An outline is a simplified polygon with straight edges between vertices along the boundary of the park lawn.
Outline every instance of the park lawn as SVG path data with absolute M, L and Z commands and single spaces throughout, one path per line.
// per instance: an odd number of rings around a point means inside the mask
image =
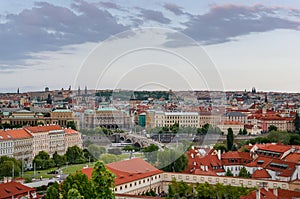
M 55 174 L 49 174 L 47 173 L 53 171 L 51 170 L 55 170 L 58 168 L 56 167 L 54 168 L 52 168 L 44 170 L 36 170 L 36 176 L 34 176 L 34 171 L 28 171 L 24 172 L 24 178 L 40 178 L 42 176 L 44 178 L 51 178 L 55 176 Z
M 86 163 L 84 164 L 77 164 L 65 166 L 62 168 L 63 174 L 72 174 L 77 173 L 75 172 L 82 170 L 87 164 L 89 168 L 90 167 L 94 167 L 92 166 L 96 163 Z

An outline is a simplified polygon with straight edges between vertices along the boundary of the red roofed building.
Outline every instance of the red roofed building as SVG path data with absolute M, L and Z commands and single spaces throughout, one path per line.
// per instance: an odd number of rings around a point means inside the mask
M 55 152 L 57 151 L 59 155 L 63 155 L 65 152 L 65 131 L 58 125 L 48 125 L 46 126 L 28 126 L 24 127 L 25 130 L 30 133 L 33 137 L 33 151 L 32 155 L 33 157 L 37 155 L 40 151 L 44 151 L 50 154 L 51 156 Z
M 240 199 L 264 199 L 262 198 L 269 199 L 291 199 L 300 198 L 300 193 L 299 191 L 295 191 L 280 189 L 274 189 L 260 188 L 259 190 L 255 190 L 250 193 L 246 196 L 241 196 Z
M 23 198 L 34 199 L 42 198 L 35 192 L 37 191 L 33 188 L 28 187 L 20 183 L 16 182 L 10 182 L 6 183 L 0 184 L 0 199 L 19 199 Z
M 246 164 L 251 162 L 252 160 L 249 153 L 245 152 L 231 151 L 221 155 L 222 164 L 225 171 L 228 169 L 232 172 L 234 176 L 238 176 L 239 173 L 242 167 Z
M 18 160 L 22 160 L 27 167 L 31 167 L 32 158 L 33 142 L 33 136 L 25 130 L 21 128 L 19 129 L 5 130 L 1 130 L 0 133 L 3 136 L 1 137 L 6 137 L 7 139 L 11 139 L 13 142 L 13 157 L 17 159 Z M 3 135 L 5 134 L 6 136 Z
M 267 169 L 258 169 L 252 174 L 252 178 L 266 180 L 271 180 L 271 176 L 270 175 L 266 170 Z
M 269 144 L 258 144 L 254 145 L 250 151 L 250 154 L 251 152 L 253 158 L 260 157 L 267 157 L 277 159 L 282 159 L 292 152 L 293 152 L 293 148 L 292 147 L 287 145 L 279 144 L 267 143 Z
M 118 162 L 111 163 L 106 165 L 109 170 L 116 175 L 115 182 L 116 186 L 115 189 L 115 193 L 126 194 L 139 195 L 147 192 L 151 190 L 151 189 L 157 193 L 160 193 L 162 190 L 162 175 L 163 171 L 160 170 L 152 166 L 152 165 L 140 158 L 133 158 L 135 159 L 126 160 Z M 90 180 L 92 174 L 93 168 L 82 169 L 82 172 L 87 175 Z
M 76 145 L 77 146 L 82 149 L 83 148 L 83 144 L 81 136 L 81 133 L 70 128 L 66 128 L 68 129 L 64 129 L 65 133 L 65 151 L 67 151 L 68 147 L 71 147 Z

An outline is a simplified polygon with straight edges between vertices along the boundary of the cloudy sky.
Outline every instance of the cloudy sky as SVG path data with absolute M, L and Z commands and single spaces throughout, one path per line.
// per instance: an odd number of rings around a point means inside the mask
M 30 1 L 9 0 L 0 2 L 0 92 L 14 92 L 19 87 L 21 91 L 36 90 L 42 90 L 47 86 L 53 89 L 83 86 L 103 88 L 114 87 L 135 89 L 142 86 L 132 84 L 136 78 L 140 85 L 147 85 L 152 80 L 149 76 L 153 77 L 152 82 L 159 82 L 158 78 L 164 79 L 165 88 L 170 87 L 174 89 L 210 89 L 199 81 L 199 86 L 185 87 L 183 82 L 176 88 L 177 75 L 156 76 L 155 73 L 168 74 L 168 72 L 159 69 L 167 65 L 182 73 L 175 65 L 181 62 L 169 57 L 150 53 L 151 56 L 160 57 L 155 60 L 155 64 L 147 57 L 138 53 L 126 57 L 110 71 L 110 75 L 100 81 L 97 73 L 98 80 L 94 82 L 88 82 L 95 68 L 84 67 L 88 61 L 99 67 L 103 67 L 102 59 L 109 57 L 113 61 L 118 54 L 107 52 L 127 46 L 132 42 L 137 42 L 134 48 L 147 47 L 152 43 L 171 52 L 185 52 L 187 56 L 198 53 L 195 44 L 202 48 L 201 53 L 206 53 L 203 63 L 207 66 L 213 65 L 214 69 L 209 81 L 215 78 L 221 81 L 225 90 L 250 90 L 254 85 L 257 90 L 299 92 L 300 72 L 300 2 L 292 0 L 278 1 L 202 1 L 197 0 L 185 1 L 151 1 L 143 0 L 121 1 L 56 0 L 48 1 Z M 165 33 L 165 37 L 143 37 L 151 42 L 140 42 L 135 36 L 135 31 L 146 27 L 169 29 L 160 33 Z M 132 69 L 128 68 L 120 75 L 123 79 L 111 77 L 129 66 L 152 66 L 152 70 L 141 67 L 133 73 L 124 78 L 124 74 Z M 124 42 L 124 37 L 120 37 L 118 43 L 112 39 L 125 32 L 132 31 L 130 35 L 131 39 Z M 188 79 L 195 78 L 192 71 L 186 70 L 184 75 Z M 164 59 L 173 60 L 168 63 L 157 63 Z M 107 42 L 101 48 L 98 52 L 99 44 Z M 82 73 L 86 80 L 78 78 Z M 182 40 L 181 35 L 186 38 L 191 38 Z M 141 61 L 129 63 L 137 59 Z M 180 67 L 188 67 L 181 63 Z M 147 78 L 147 82 L 141 82 Z M 206 62 L 209 57 L 210 63 Z

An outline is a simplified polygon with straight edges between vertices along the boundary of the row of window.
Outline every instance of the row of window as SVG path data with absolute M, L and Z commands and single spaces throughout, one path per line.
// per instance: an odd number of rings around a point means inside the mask
M 137 183 L 137 181 L 133 183 L 128 184 L 130 185 L 126 184 L 123 186 L 121 185 L 122 186 L 117 187 L 116 186 L 115 191 L 118 191 L 118 188 L 119 188 L 120 191 L 123 190 L 123 187 L 125 188 L 124 189 L 130 188 L 134 185 L 135 186 L 137 186 L 138 183 L 140 185 L 147 182 L 150 182 L 150 178 L 146 178 L 148 179 L 139 180 Z M 161 178 L 161 175 L 156 176 L 152 177 L 151 176 L 151 181 L 154 180 Z

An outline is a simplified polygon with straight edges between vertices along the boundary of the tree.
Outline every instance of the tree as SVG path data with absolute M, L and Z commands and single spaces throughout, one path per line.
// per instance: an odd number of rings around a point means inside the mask
M 86 159 L 85 159 L 83 151 L 79 147 L 75 145 L 75 146 L 70 147 L 67 149 L 66 156 L 67 162 L 71 163 L 72 164 L 78 164 L 86 162 Z
M 234 143 L 234 136 L 232 128 L 228 128 L 227 141 L 227 148 L 230 152 L 231 151 Z
M 67 124 L 67 128 L 70 128 L 77 131 L 76 123 L 73 121 L 68 121 Z
M 53 158 L 52 158 L 56 166 L 59 167 L 65 164 L 66 162 L 66 158 L 63 154 L 62 156 L 57 153 L 57 151 L 55 151 L 54 155 L 53 153 Z
M 238 134 L 241 135 L 243 135 L 243 133 L 242 129 L 240 129 Z
M 247 135 L 248 133 L 247 129 L 245 128 L 244 128 L 242 133 L 243 135 Z
M 294 124 L 296 132 L 299 133 L 300 131 L 300 118 L 298 113 L 297 112 L 294 120 Z
M 88 145 L 88 150 L 92 155 L 93 153 L 93 155 L 97 160 L 102 154 L 106 153 L 106 149 L 103 147 L 96 145 L 98 144 L 93 144 L 89 146 Z
M 164 150 L 166 151 L 158 151 L 158 167 L 162 168 L 162 170 L 169 172 L 179 172 L 183 171 L 187 168 L 188 162 L 188 158 L 186 154 L 179 151 L 168 149 Z
M 34 158 L 33 163 L 37 164 L 36 165 L 36 168 L 39 169 L 46 169 L 51 168 L 55 166 L 55 163 L 53 159 L 50 159 L 50 155 L 46 152 L 44 151 L 40 151 Z
M 268 132 L 277 131 L 277 127 L 273 125 L 270 125 L 268 128 Z
M 53 185 L 48 188 L 46 194 L 45 199 L 56 199 L 60 198 L 59 188 L 59 184 L 56 182 L 54 182 Z
M 108 152 L 109 154 L 120 155 L 122 154 L 122 151 L 118 148 L 110 148 L 112 149 L 108 149 Z
M 226 176 L 233 176 L 233 174 L 229 168 L 227 168 L 225 175 Z
M 227 152 L 227 149 L 225 145 L 223 144 L 215 144 L 214 147 L 214 149 L 218 151 L 219 150 L 221 150 L 222 154 L 224 152 Z
M 113 189 L 115 186 L 114 180 L 115 176 L 107 169 L 105 165 L 102 161 L 98 161 L 94 167 L 92 174 L 92 181 L 93 187 L 95 191 L 96 199 L 103 199 L 101 198 L 111 199 L 115 198 L 115 193 L 114 195 Z
M 159 147 L 158 146 L 154 144 L 150 144 L 149 146 L 143 149 L 143 151 L 145 155 L 145 156 L 149 162 L 153 164 L 154 163 L 157 161 L 157 152 L 159 149 Z
M 116 155 L 112 154 L 103 154 L 100 156 L 100 160 L 101 160 L 106 164 L 113 163 L 111 162 L 115 162 L 119 159 L 118 158 Z
M 0 178 L 5 177 L 3 176 L 9 177 L 7 176 L 12 176 L 12 172 L 14 172 L 15 175 L 19 174 L 21 171 L 22 166 L 20 161 L 19 161 L 14 158 L 6 156 L 1 156 L 0 159 Z
M 77 189 L 81 196 L 82 196 L 85 198 L 95 198 L 95 193 L 91 181 L 89 181 L 87 176 L 81 172 L 77 172 L 77 173 L 73 175 L 69 175 L 60 186 L 61 192 L 62 195 L 64 199 L 67 199 L 68 197 L 68 193 L 70 189 Z
M 168 198 L 183 198 L 189 196 L 191 196 L 193 192 L 193 187 L 188 185 L 186 182 L 181 181 L 177 182 L 174 178 L 170 184 L 169 183 L 168 192 Z
M 67 195 L 67 199 L 82 199 L 82 197 L 78 190 L 74 188 L 73 188 L 69 190 Z
M 240 171 L 239 172 L 238 176 L 244 178 L 251 178 L 251 174 L 247 171 L 245 167 L 242 167 Z

